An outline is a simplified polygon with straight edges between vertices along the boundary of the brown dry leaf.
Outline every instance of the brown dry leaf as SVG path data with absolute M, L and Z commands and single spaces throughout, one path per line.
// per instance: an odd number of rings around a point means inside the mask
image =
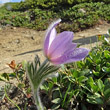
M 16 65 L 15 60 L 12 60 L 10 64 L 7 64 L 11 69 L 15 69 L 16 67 Z
M 27 94 L 27 98 L 30 98 L 31 96 L 31 94 Z

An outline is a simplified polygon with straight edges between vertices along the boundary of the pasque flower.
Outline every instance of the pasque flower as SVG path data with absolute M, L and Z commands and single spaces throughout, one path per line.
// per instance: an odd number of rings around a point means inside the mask
M 77 48 L 77 44 L 72 42 L 73 38 L 73 32 L 67 31 L 65 31 L 61 33 L 57 34 L 56 30 L 55 28 L 57 24 L 61 22 L 61 19 L 58 19 L 58 20 L 52 23 L 48 29 L 46 33 L 44 44 L 44 53 L 46 57 L 46 60 L 41 64 L 38 56 L 36 56 L 34 62 L 32 63 L 28 62 L 27 65 L 27 70 L 26 68 L 28 78 L 29 78 L 30 83 L 32 88 L 33 94 L 35 100 L 35 104 L 36 104 L 38 110 L 44 110 L 44 108 L 40 99 L 39 92 L 39 88 L 42 83 L 45 79 L 46 78 L 56 72 L 60 67 L 61 66 L 55 66 L 58 65 L 73 62 L 81 60 L 87 56 L 89 51 L 90 50 L 88 50 L 84 48 Z M 53 63 L 54 65 L 49 64 L 51 63 L 50 62 Z M 49 62 L 47 61 L 51 61 Z
M 77 44 L 72 42 L 73 38 L 73 32 L 69 31 L 65 31 L 58 34 L 57 33 L 55 28 L 57 24 L 61 22 L 61 19 L 58 19 L 58 20 L 52 23 L 49 27 L 46 33 L 44 44 L 44 53 L 46 57 L 47 57 L 49 61 L 55 65 L 69 63 L 81 60 L 87 56 L 89 51 L 90 50 L 83 48 L 77 48 Z

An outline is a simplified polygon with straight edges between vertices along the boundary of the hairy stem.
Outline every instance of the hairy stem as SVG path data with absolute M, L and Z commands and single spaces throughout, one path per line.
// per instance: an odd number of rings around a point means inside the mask
M 40 97 L 39 92 L 39 88 L 36 89 L 38 90 L 34 90 L 34 97 L 36 105 L 38 110 L 44 110 Z

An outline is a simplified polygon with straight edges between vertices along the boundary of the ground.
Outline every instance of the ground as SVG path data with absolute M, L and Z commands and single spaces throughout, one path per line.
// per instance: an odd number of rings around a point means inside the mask
M 0 29 L 0 73 L 6 72 L 10 72 L 12 71 L 7 65 L 7 63 L 9 63 L 13 60 L 14 60 L 18 63 L 19 63 L 24 60 L 29 61 L 33 60 L 35 55 L 38 54 L 40 55 L 41 60 L 45 59 L 42 51 L 43 43 L 45 32 L 46 31 L 39 31 L 39 32 L 35 30 L 23 28 L 9 27 L 3 27 L 1 28 Z M 89 29 L 75 33 L 74 34 L 74 42 L 77 42 L 82 44 L 82 47 L 85 47 L 90 49 L 91 47 L 96 46 L 96 43 L 95 43 L 97 39 L 95 36 L 101 34 L 106 34 L 107 30 L 110 29 L 110 24 L 106 23 L 102 24 L 104 25 L 100 25 Z

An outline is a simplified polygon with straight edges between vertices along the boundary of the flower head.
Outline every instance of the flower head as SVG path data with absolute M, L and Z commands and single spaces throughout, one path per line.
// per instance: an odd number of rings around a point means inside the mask
M 62 32 L 59 34 L 58 35 L 55 28 L 57 24 L 61 22 L 61 19 L 58 19 L 58 20 L 52 23 L 49 27 L 46 33 L 44 45 L 44 53 L 46 57 L 50 60 L 50 62 L 56 65 L 58 64 L 62 64 L 69 63 L 81 60 L 87 56 L 89 51 L 88 49 L 82 48 L 77 48 L 77 44 L 72 42 L 73 38 L 73 32 L 67 31 Z

